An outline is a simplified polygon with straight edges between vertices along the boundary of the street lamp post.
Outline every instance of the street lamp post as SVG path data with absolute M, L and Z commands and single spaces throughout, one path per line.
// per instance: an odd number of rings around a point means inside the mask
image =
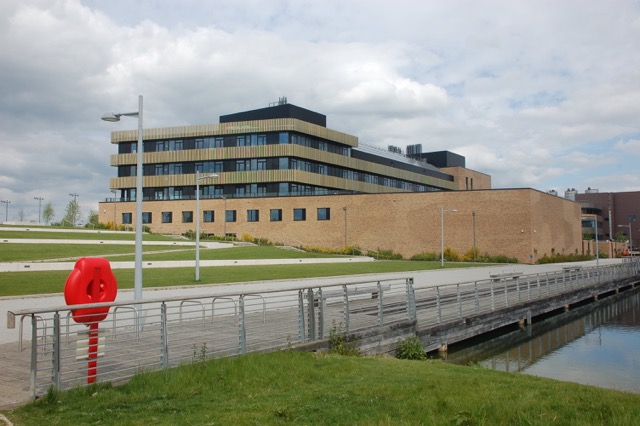
M 440 209 L 441 215 L 441 267 L 444 267 L 444 213 L 447 212 L 457 212 L 460 210 L 454 209 L 446 210 L 443 208 Z
M 200 272 L 199 268 L 200 254 L 199 246 L 200 238 L 200 185 L 200 180 L 211 178 L 216 178 L 219 176 L 216 174 L 211 174 L 199 177 L 196 171 L 196 250 L 195 273 L 195 280 L 198 281 L 200 280 Z
M 42 197 L 34 197 L 34 199 L 39 201 L 39 213 L 38 222 L 40 225 L 41 221 L 41 202 L 42 202 L 44 198 Z
M 8 219 L 8 207 L 11 202 L 12 201 L 6 200 L 2 200 L 0 201 L 6 205 L 5 222 L 9 222 Z
M 344 215 L 344 249 L 347 250 L 347 210 L 347 206 L 345 206 L 343 207 Z
M 591 218 L 594 224 L 595 236 L 595 242 L 596 262 L 596 267 L 599 267 L 599 252 L 598 227 L 597 216 L 595 215 L 583 215 L 583 216 Z
M 113 194 L 113 207 L 114 211 L 113 216 L 113 226 L 114 230 L 117 230 L 116 221 L 116 192 L 118 192 L 114 189 L 110 190 Z
M 223 220 L 224 232 L 224 240 L 226 243 L 227 239 L 227 199 L 225 195 L 222 195 L 222 197 L 224 201 L 224 212 L 223 216 L 224 222 Z
M 143 96 L 139 94 L 139 106 L 137 112 L 121 113 L 107 113 L 102 116 L 102 120 L 110 122 L 119 122 L 121 116 L 134 117 L 138 119 L 137 148 L 136 186 L 136 212 L 135 235 L 135 261 L 134 284 L 134 300 L 139 302 L 142 298 L 142 209 L 143 187 Z
M 472 217 L 473 237 L 473 262 L 476 262 L 476 212 L 472 210 Z

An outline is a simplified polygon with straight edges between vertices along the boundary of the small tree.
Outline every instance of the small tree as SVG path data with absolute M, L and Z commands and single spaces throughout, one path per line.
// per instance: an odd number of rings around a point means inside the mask
M 89 212 L 88 221 L 86 226 L 92 227 L 94 228 L 98 227 L 99 223 L 98 218 L 99 220 L 98 212 L 94 210 L 90 210 Z
M 24 222 L 25 220 L 26 215 L 23 208 L 21 208 L 18 213 L 18 218 L 19 222 Z
M 45 221 L 45 223 L 47 226 L 52 219 L 53 219 L 55 214 L 53 206 L 51 202 L 51 200 L 44 205 L 42 212 L 42 217 Z
M 80 221 L 81 217 L 81 212 L 80 207 L 78 202 L 74 199 L 69 202 L 65 210 L 65 215 L 62 221 L 63 223 L 69 224 L 74 227 Z
M 617 242 L 624 242 L 628 241 L 628 237 L 624 235 L 624 233 L 620 231 L 618 231 L 615 235 L 614 239 L 616 243 Z

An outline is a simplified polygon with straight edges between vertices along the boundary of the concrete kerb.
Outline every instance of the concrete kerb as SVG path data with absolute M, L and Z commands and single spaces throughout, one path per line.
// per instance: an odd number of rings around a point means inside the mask
M 200 267 L 268 265 L 317 264 L 340 263 L 371 262 L 376 260 L 370 257 L 362 256 L 360 257 L 322 258 L 298 259 L 263 259 L 241 260 L 200 260 Z M 34 271 L 73 270 L 76 261 L 72 262 L 16 262 L 0 263 L 0 272 L 25 272 Z M 143 268 L 177 268 L 190 267 L 194 266 L 194 260 L 186 260 L 182 261 L 143 261 Z M 116 262 L 110 262 L 112 269 L 132 269 L 136 266 L 133 261 L 127 262 Z

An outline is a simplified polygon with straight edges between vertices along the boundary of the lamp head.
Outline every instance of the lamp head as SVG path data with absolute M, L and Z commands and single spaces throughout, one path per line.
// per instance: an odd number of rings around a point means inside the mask
M 105 113 L 101 118 L 102 120 L 110 122 L 116 122 L 120 121 L 120 116 L 113 113 Z

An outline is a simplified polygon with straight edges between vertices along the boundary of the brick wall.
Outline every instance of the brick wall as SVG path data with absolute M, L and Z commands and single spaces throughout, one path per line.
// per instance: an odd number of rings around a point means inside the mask
M 476 246 L 480 253 L 501 254 L 518 258 L 520 262 L 529 263 L 546 254 L 559 253 L 571 254 L 582 252 L 580 204 L 531 189 L 502 190 L 346 195 L 305 197 L 226 199 L 226 210 L 236 210 L 237 222 L 226 223 L 226 232 L 241 238 L 246 234 L 289 245 L 322 247 L 339 249 L 345 246 L 357 246 L 364 250 L 392 250 L 408 258 L 420 252 L 440 252 L 441 238 L 441 209 L 444 209 L 444 245 L 462 254 L 472 249 L 475 234 Z M 143 211 L 152 213 L 153 222 L 149 225 L 153 233 L 180 234 L 196 228 L 195 223 L 182 223 L 182 211 L 195 211 L 195 200 L 182 201 L 161 201 L 145 202 Z M 215 210 L 215 223 L 201 223 L 201 232 L 223 236 L 225 230 L 224 215 L 225 201 L 221 199 L 200 200 L 202 210 Z M 122 212 L 130 212 L 135 222 L 135 203 L 100 203 L 100 222 L 113 222 L 115 205 L 117 221 L 121 224 Z M 330 221 L 317 221 L 317 208 L 330 208 Z M 282 209 L 282 222 L 272 222 L 269 219 L 269 209 Z M 294 208 L 306 208 L 306 221 L 293 221 Z M 259 210 L 260 222 L 247 222 L 247 212 L 250 208 Z M 161 224 L 162 211 L 173 211 L 173 223 Z M 475 226 L 472 218 L 475 211 Z

